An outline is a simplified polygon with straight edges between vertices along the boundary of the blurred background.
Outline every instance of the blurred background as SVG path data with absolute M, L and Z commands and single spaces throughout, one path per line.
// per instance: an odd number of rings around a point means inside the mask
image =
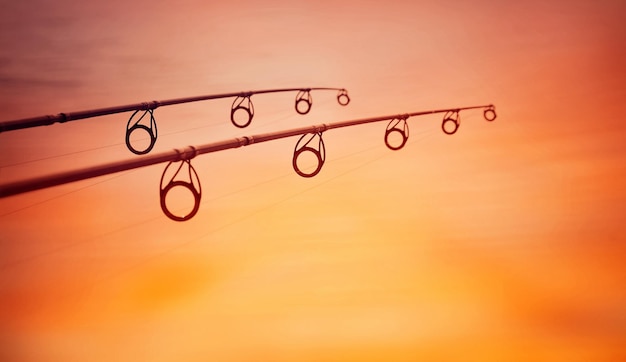
M 316 178 L 300 178 L 290 164 L 296 137 L 196 157 L 192 162 L 202 185 L 202 204 L 195 218 L 183 223 L 168 220 L 159 207 L 159 182 L 165 163 L 0 199 L 0 360 L 8 361 L 335 360 L 521 360 L 614 361 L 626 359 L 626 255 L 625 126 L 621 113 L 626 93 L 625 3 L 621 0 L 500 2 L 488 0 L 468 1 L 154 1 L 0 0 L 0 120 L 8 120 L 180 97 L 287 87 L 346 87 L 352 103 L 338 106 L 335 92 L 312 91 L 313 107 L 305 117 L 294 112 L 294 92 L 252 96 L 256 114 L 249 128 L 237 129 L 229 121 L 232 98 L 159 108 L 154 112 L 160 134 L 153 152 L 315 124 L 441 108 L 494 104 L 499 118 L 486 123 L 480 110 L 462 112 L 460 129 L 452 137 L 441 132 L 441 115 L 411 118 L 409 143 L 400 151 L 391 151 L 383 144 L 385 122 L 325 132 L 326 163 Z M 123 144 L 128 113 L 0 134 L 0 184 L 136 157 Z M 190 203 L 181 195 L 180 208 Z

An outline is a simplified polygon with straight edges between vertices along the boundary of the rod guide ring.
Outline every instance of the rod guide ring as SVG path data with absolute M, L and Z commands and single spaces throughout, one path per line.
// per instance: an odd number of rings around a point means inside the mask
M 325 146 L 322 137 L 322 132 L 311 134 L 306 134 L 302 135 L 296 145 L 294 150 L 294 154 L 292 160 L 292 165 L 296 173 L 302 177 L 308 178 L 313 177 L 318 174 L 321 170 L 325 162 Z M 317 160 L 317 164 L 316 169 L 309 173 L 305 172 L 299 168 L 297 161 L 300 155 L 305 152 L 311 152 L 316 156 Z M 313 147 L 308 145 L 314 138 L 319 137 L 318 148 Z M 307 141 L 303 143 L 303 141 L 307 136 L 311 136 Z
M 137 121 L 131 126 L 131 122 L 140 110 L 136 110 L 131 116 L 128 121 L 126 129 L 125 142 L 129 150 L 133 153 L 139 155 L 147 154 L 152 150 L 155 145 L 157 138 L 157 127 L 155 119 L 153 114 L 153 110 L 149 109 L 144 111 Z M 150 138 L 150 142 L 148 146 L 144 149 L 139 149 L 132 145 L 131 139 L 131 134 L 137 130 L 143 130 L 147 132 Z M 149 127 L 145 125 L 140 123 L 147 114 L 151 115 L 150 116 Z
M 340 90 L 337 96 L 337 100 L 339 104 L 343 106 L 347 106 L 350 102 L 350 98 L 348 95 L 347 91 L 345 89 L 341 89 L 343 90 Z
M 167 185 L 163 186 L 165 177 L 168 170 L 174 163 L 173 161 L 169 163 L 164 170 L 161 178 L 160 187 L 160 206 L 165 215 L 172 220 L 177 221 L 185 221 L 190 219 L 195 216 L 199 209 L 201 198 L 201 185 L 197 173 L 191 164 L 189 160 L 182 160 L 176 171 L 172 176 Z M 192 210 L 187 215 L 181 216 L 176 215 L 169 210 L 166 202 L 167 194 L 176 187 L 181 187 L 190 191 L 194 198 L 194 204 Z M 183 166 L 188 166 L 188 171 L 189 181 L 183 180 L 175 180 L 176 176 L 180 173 Z
M 233 102 L 231 108 L 230 117 L 231 123 L 235 126 L 239 128 L 244 128 L 248 126 L 251 122 L 254 116 L 254 109 L 253 104 L 250 98 L 250 95 L 246 95 L 242 96 L 237 96 Z M 235 113 L 240 110 L 244 110 L 247 115 L 245 122 L 239 124 L 235 119 Z M 245 101 L 247 101 L 247 105 L 242 104 Z
M 302 115 L 308 114 L 312 106 L 312 97 L 309 89 L 303 89 L 298 92 L 296 96 L 295 104 L 295 108 L 296 112 Z M 305 108 L 300 107 L 301 104 L 305 104 Z
M 493 106 L 488 107 L 490 108 L 485 109 L 483 113 L 485 120 L 490 121 L 488 122 L 494 121 L 497 117 L 497 115 L 495 111 L 495 107 Z
M 390 121 L 387 127 L 385 132 L 385 136 L 384 140 L 387 147 L 392 150 L 399 150 L 404 147 L 408 139 L 409 135 L 409 130 L 408 125 L 405 118 L 395 118 Z M 391 145 L 389 141 L 389 135 L 395 132 L 399 133 L 402 137 L 402 141 L 400 145 L 396 146 Z M 397 127 L 402 122 L 402 128 Z

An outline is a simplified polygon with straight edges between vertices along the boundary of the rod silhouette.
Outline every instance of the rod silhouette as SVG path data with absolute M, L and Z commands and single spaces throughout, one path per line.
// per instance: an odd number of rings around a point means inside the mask
M 485 117 L 489 121 L 493 121 L 496 117 L 494 105 L 483 105 L 467 107 L 441 109 L 360 119 L 315 125 L 273 132 L 241 137 L 210 143 L 195 147 L 191 146 L 128 160 L 114 162 L 56 174 L 0 185 L 0 198 L 6 197 L 36 190 L 124 171 L 166 162 L 188 161 L 201 154 L 211 153 L 299 135 L 314 134 L 320 134 L 325 131 L 337 128 L 347 127 L 376 122 L 401 119 L 405 120 L 410 117 L 441 113 L 457 113 L 462 110 L 479 109 L 483 108 Z M 444 124 L 451 119 L 444 117 Z M 302 175 L 308 177 L 312 175 Z
M 198 96 L 157 101 L 144 102 L 82 111 L 64 113 L 14 120 L 0 122 L 0 132 L 4 132 L 41 126 L 51 125 L 55 123 L 61 123 L 126 112 L 135 111 L 146 111 L 153 110 L 159 107 L 223 98 L 239 97 L 248 98 L 252 95 L 267 93 L 289 92 L 296 91 L 309 92 L 312 90 L 335 90 L 340 92 L 338 99 L 341 105 L 346 105 L 349 101 L 345 88 L 318 87 L 306 88 L 291 88 L 260 90 Z M 340 96 L 345 98 L 339 100 Z

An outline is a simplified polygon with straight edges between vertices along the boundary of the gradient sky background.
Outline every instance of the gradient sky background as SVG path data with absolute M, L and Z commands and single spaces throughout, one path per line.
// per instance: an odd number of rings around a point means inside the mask
M 156 109 L 159 137 L 153 152 L 306 125 L 447 107 L 495 103 L 499 119 L 485 123 L 480 110 L 462 113 L 460 130 L 451 137 L 440 132 L 440 115 L 409 119 L 410 141 L 400 152 L 388 151 L 383 142 L 385 122 L 325 132 L 327 161 L 319 175 L 308 180 L 295 175 L 290 162 L 297 137 L 201 156 L 192 161 L 203 187 L 202 207 L 192 220 L 180 224 L 165 218 L 159 207 L 158 188 L 163 164 L 0 199 L 0 361 L 215 360 L 618 360 L 626 358 L 626 234 L 623 220 L 626 213 L 626 125 L 622 115 L 626 89 L 626 4 L 622 1 L 313 1 L 35 1 L 0 1 L 0 119 L 7 120 L 162 99 L 269 88 L 326 86 L 347 88 L 352 100 L 348 108 L 337 105 L 334 92 L 313 92 L 313 109 L 304 117 L 293 112 L 294 93 L 253 96 L 256 114 L 251 127 L 236 130 L 228 119 L 232 98 Z M 134 157 L 123 144 L 128 113 L 0 134 L 0 183 Z

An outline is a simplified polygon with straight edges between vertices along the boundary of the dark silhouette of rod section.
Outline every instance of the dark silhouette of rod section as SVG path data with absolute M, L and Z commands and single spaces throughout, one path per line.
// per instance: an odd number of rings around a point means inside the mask
M 338 96 L 340 104 L 344 105 L 349 102 L 346 90 L 342 88 L 315 87 L 311 88 L 292 88 L 261 90 L 220 94 L 189 97 L 158 101 L 152 101 L 90 110 L 64 113 L 14 120 L 0 122 L 0 132 L 4 132 L 47 125 L 51 125 L 55 123 L 62 123 L 84 119 L 132 111 L 153 110 L 159 107 L 195 102 L 214 99 L 235 97 L 248 98 L 252 95 L 267 93 L 290 92 L 294 91 L 303 92 L 307 94 L 312 90 L 335 90 L 341 92 Z
M 249 136 L 240 137 L 202 145 L 196 147 L 192 146 L 128 160 L 120 161 L 21 181 L 0 185 L 0 197 L 4 197 L 105 175 L 166 162 L 170 163 L 183 161 L 190 165 L 189 161 L 198 155 L 220 151 L 300 135 L 304 138 L 309 135 L 319 137 L 319 149 L 309 146 L 312 138 L 305 143 L 304 148 L 294 150 L 294 168 L 298 174 L 304 177 L 311 177 L 317 174 L 324 160 L 321 134 L 327 130 L 389 120 L 396 125 L 401 121 L 405 121 L 410 117 L 441 113 L 446 113 L 442 125 L 445 133 L 450 134 L 454 133 L 458 127 L 460 118 L 458 115 L 461 110 L 484 109 L 484 116 L 487 121 L 492 121 L 496 118 L 495 107 L 491 105 L 478 106 L 432 110 L 387 116 L 352 120 L 303 127 Z M 393 128 L 388 126 L 385 135 L 385 142 L 390 149 L 396 150 L 404 146 L 408 137 L 408 128 Z M 296 164 L 297 157 L 303 150 L 315 153 L 319 161 L 318 168 L 312 173 L 306 173 L 300 170 Z M 386 139 L 391 131 L 402 132 L 403 141 L 401 146 L 391 146 Z M 454 123 L 454 131 L 446 131 L 445 125 L 451 122 Z M 186 220 L 194 215 L 189 215 L 175 220 Z M 451 119 L 450 114 L 456 115 Z M 161 195 L 163 201 L 165 195 Z M 199 195 L 196 202 L 199 203 Z M 168 217 L 172 218 L 169 213 Z

